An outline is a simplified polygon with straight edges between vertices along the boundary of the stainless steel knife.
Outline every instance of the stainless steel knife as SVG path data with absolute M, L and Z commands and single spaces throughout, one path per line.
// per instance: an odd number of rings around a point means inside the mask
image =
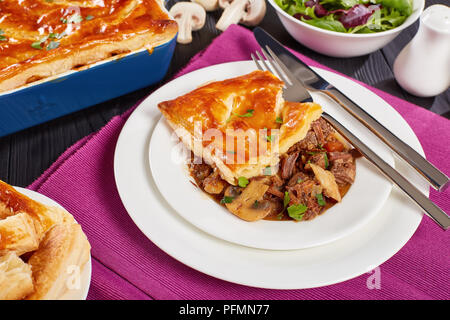
M 287 67 L 304 85 L 309 91 L 320 91 L 329 96 L 357 119 L 376 135 L 397 154 L 414 168 L 418 172 L 437 190 L 442 191 L 450 184 L 447 176 L 390 131 L 348 97 L 324 79 L 294 55 L 285 48 L 262 28 L 256 27 L 253 32 L 257 41 L 262 48 L 269 47 Z

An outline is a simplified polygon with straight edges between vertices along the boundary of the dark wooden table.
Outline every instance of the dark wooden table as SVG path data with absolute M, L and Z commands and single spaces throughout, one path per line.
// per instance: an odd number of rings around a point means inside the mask
M 26 186 L 39 176 L 56 160 L 58 156 L 79 139 L 97 130 L 107 123 L 114 116 L 120 114 L 131 107 L 138 101 L 150 93 L 157 86 L 152 86 L 78 112 L 0 139 L 0 179 L 17 186 Z M 297 43 L 283 28 L 273 9 L 268 4 L 268 11 L 261 25 L 284 44 L 327 66 L 382 90 L 423 107 L 450 119 L 450 89 L 435 98 L 420 98 L 412 96 L 400 88 L 394 79 L 392 68 L 395 58 L 401 49 L 412 39 L 418 27 L 418 22 L 402 32 L 396 39 L 383 49 L 366 56 L 346 59 L 331 58 L 314 52 Z M 215 28 L 215 24 L 220 15 L 219 11 L 208 14 L 206 26 L 200 32 L 195 32 L 193 42 L 188 45 L 178 45 L 175 51 L 171 67 L 163 82 L 170 78 L 198 52 L 208 46 L 219 33 Z M 449 0 L 426 0 L 426 6 L 438 3 L 443 3 Z M 171 0 L 167 3 L 169 7 L 176 1 Z

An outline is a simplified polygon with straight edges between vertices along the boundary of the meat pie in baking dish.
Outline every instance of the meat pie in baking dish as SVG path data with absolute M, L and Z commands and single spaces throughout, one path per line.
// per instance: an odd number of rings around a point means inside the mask
M 146 48 L 150 51 L 155 47 L 171 40 L 177 32 L 177 24 L 169 16 L 160 0 L 100 0 L 96 1 L 28 0 L 1 0 L 0 5 L 0 92 L 18 88 L 26 84 L 98 62 L 120 54 L 124 54 Z
M 282 96 L 283 82 L 267 71 L 255 71 L 247 75 L 207 84 L 173 100 L 161 102 L 158 107 L 178 136 L 192 153 L 189 169 L 198 186 L 239 218 L 248 221 L 265 220 L 311 220 L 331 206 L 340 201 L 354 181 L 356 173 L 355 159 L 359 154 L 321 117 L 322 109 L 317 103 L 299 103 L 284 101 Z

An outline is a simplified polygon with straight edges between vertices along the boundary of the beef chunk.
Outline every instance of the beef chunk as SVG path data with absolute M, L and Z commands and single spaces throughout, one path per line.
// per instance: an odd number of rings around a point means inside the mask
M 192 163 L 190 166 L 191 172 L 196 181 L 202 183 L 204 179 L 208 177 L 212 172 L 213 171 L 212 167 L 205 163 L 197 164 Z
M 335 177 L 336 183 L 339 185 L 352 184 L 354 181 L 356 173 L 356 167 L 352 158 L 349 159 L 338 159 L 333 161 L 332 165 L 331 170 L 330 170 Z
M 354 157 L 351 156 L 353 155 L 348 152 L 330 152 L 329 155 L 329 159 L 330 161 L 334 161 L 340 159 L 346 160 L 344 161 L 350 160 Z
M 308 166 L 308 163 L 312 163 L 317 165 L 321 167 L 322 169 L 326 169 L 327 160 L 326 159 L 326 153 L 322 152 L 321 153 L 317 153 L 312 155 L 308 158 L 308 162 L 305 166 L 305 169 L 310 169 L 310 166 Z
M 212 194 L 221 194 L 226 185 L 226 181 L 222 180 L 218 172 L 219 171 L 215 171 L 203 180 L 203 187 L 206 192 Z
M 290 154 L 282 160 L 281 169 L 281 178 L 284 179 L 288 179 L 292 176 L 296 161 L 299 155 L 299 152 L 295 152 L 291 154 Z
M 309 176 L 302 172 L 297 172 L 299 173 L 294 174 L 288 182 L 288 186 L 292 187 L 293 186 L 296 184 L 300 183 L 310 178 Z
M 290 201 L 289 205 L 305 204 L 308 208 L 303 217 L 303 220 L 309 220 L 313 218 L 319 214 L 322 208 L 318 205 L 316 197 L 317 191 L 321 186 L 315 181 L 311 179 L 307 179 L 302 182 L 297 184 L 292 187 L 287 187 L 288 193 L 289 191 Z

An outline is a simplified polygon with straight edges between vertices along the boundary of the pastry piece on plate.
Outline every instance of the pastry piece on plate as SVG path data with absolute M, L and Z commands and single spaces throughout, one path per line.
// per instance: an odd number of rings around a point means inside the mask
M 246 221 L 269 220 L 311 220 L 341 200 L 354 180 L 356 172 L 355 159 L 357 155 L 348 144 L 342 142 L 335 130 L 321 117 L 322 109 L 317 103 L 303 103 L 284 101 L 282 96 L 283 82 L 268 71 L 255 71 L 245 75 L 225 80 L 208 83 L 186 94 L 158 104 L 160 110 L 177 135 L 192 153 L 189 165 L 191 176 L 195 179 L 196 185 L 238 217 Z
M 47 232 L 38 249 L 30 258 L 28 263 L 31 267 L 33 275 L 33 280 L 35 291 L 26 299 L 35 300 L 50 300 L 57 299 L 69 290 L 78 289 L 79 281 L 79 276 L 90 257 L 90 246 L 88 241 L 79 224 L 73 223 L 56 225 Z
M 11 250 L 16 251 L 19 255 L 26 252 L 32 251 L 37 249 L 39 243 L 46 233 L 53 225 L 63 223 L 73 223 L 74 219 L 69 213 L 59 208 L 45 205 L 33 200 L 17 191 L 11 186 L 0 180 L 0 254 L 2 250 Z
M 40 237 L 36 231 L 34 219 L 26 213 L 22 212 L 15 215 L 7 217 L 6 219 L 0 220 L 0 255 L 5 253 L 8 251 L 13 251 L 17 254 L 20 255 L 37 249 L 39 245 Z
M 34 289 L 32 277 L 31 267 L 27 264 L 14 252 L 9 252 L 3 255 L 0 255 L 0 300 L 15 300 L 22 299 L 33 292 Z
M 226 80 L 209 83 L 173 100 L 161 102 L 158 107 L 182 141 L 198 157 L 204 159 L 206 163 L 217 168 L 222 178 L 232 185 L 236 185 L 240 177 L 249 178 L 263 175 L 267 167 L 276 166 L 280 159 L 280 152 L 284 153 L 295 143 L 304 138 L 312 122 L 320 117 L 322 111 L 320 106 L 314 103 L 301 104 L 297 103 L 286 103 L 282 96 L 283 83 L 270 72 L 255 71 L 246 75 Z
M 4 182 L 0 181 L 0 299 L 57 299 L 77 285 L 78 278 L 90 255 L 90 245 L 80 226 L 68 212 L 60 208 L 42 204 L 22 194 Z M 75 282 L 72 287 L 70 282 L 71 278 Z
M 0 92 L 18 88 L 27 84 L 61 74 L 67 71 L 110 59 L 116 59 L 125 54 L 142 50 L 151 50 L 155 47 L 168 42 L 175 37 L 178 29 L 176 21 L 171 18 L 165 8 L 162 0 L 134 0 L 120 1 L 112 0 L 90 1 L 4 1 L 0 2 L 1 19 L 0 64 Z

